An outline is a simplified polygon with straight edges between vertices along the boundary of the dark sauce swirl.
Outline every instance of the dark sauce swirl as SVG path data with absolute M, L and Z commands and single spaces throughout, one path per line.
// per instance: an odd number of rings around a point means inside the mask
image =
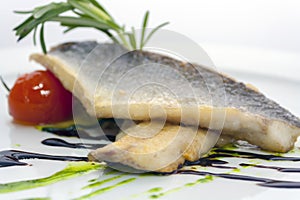
M 100 144 L 76 143 L 71 143 L 66 141 L 62 139 L 54 138 L 50 138 L 42 141 L 41 143 L 48 146 L 63 147 L 69 148 L 80 149 L 95 149 L 100 148 L 106 145 L 104 144 Z
M 209 175 L 226 179 L 230 179 L 237 180 L 254 182 L 258 182 L 258 185 L 266 187 L 279 188 L 293 188 L 300 189 L 300 182 L 288 181 L 284 181 L 272 179 L 258 177 L 243 175 L 236 174 L 216 173 L 200 171 L 188 170 L 179 170 L 175 173 L 178 174 L 189 174 L 196 175 L 205 176 Z
M 4 151 L 1 151 L 0 154 L 0 167 L 18 166 L 23 165 L 28 165 L 27 163 L 23 162 L 19 161 L 21 160 L 30 159 L 43 159 L 47 160 L 66 161 L 88 161 L 87 157 L 64 156 L 59 156 L 43 154 L 29 152 L 14 150 L 8 150 Z

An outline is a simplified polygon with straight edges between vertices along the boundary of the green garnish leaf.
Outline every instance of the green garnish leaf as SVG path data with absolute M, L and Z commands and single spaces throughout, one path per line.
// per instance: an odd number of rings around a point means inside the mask
M 35 47 L 36 45 L 36 36 L 37 28 L 35 28 L 34 30 L 33 37 L 33 41 Z
M 40 34 L 40 41 L 43 52 L 45 55 L 47 52 L 47 50 L 44 38 L 44 24 L 41 25 Z
M 65 17 L 61 16 L 63 17 L 55 17 L 51 19 L 51 21 L 56 22 L 60 22 L 61 25 L 64 26 L 71 28 L 82 27 L 92 27 L 100 30 L 101 29 L 109 29 L 110 27 L 105 23 L 100 22 L 96 22 L 93 20 L 89 18 L 81 17 Z
M 142 30 L 139 44 L 138 45 L 135 28 L 131 27 L 131 31 L 126 31 L 125 26 L 120 26 L 100 3 L 95 0 L 67 0 L 67 2 L 52 3 L 37 7 L 30 11 L 15 11 L 15 13 L 22 14 L 32 14 L 22 23 L 13 29 L 14 30 L 19 41 L 26 37 L 29 33 L 33 32 L 33 41 L 36 45 L 37 30 L 40 26 L 40 42 L 42 49 L 45 54 L 47 53 L 46 44 L 44 36 L 44 25 L 48 22 L 58 22 L 61 26 L 66 28 L 64 34 L 78 28 L 93 28 L 98 30 L 106 35 L 114 42 L 122 45 L 130 50 L 137 49 L 137 48 L 142 49 L 157 30 L 168 24 L 169 23 L 164 23 L 158 26 L 154 29 L 146 36 L 146 31 L 148 23 L 149 11 L 146 12 L 142 24 Z
M 142 27 L 142 31 L 140 45 L 140 49 L 142 49 L 144 41 L 145 35 L 146 30 L 148 21 L 149 13 L 149 12 L 148 10 L 145 14 L 143 21 Z
M 148 42 L 155 32 L 156 32 L 163 27 L 169 24 L 169 22 L 166 22 L 162 24 L 153 29 L 149 34 L 145 40 L 143 40 L 142 47 Z
M 34 11 L 14 11 L 14 13 L 19 14 L 30 14 Z
M 128 33 L 128 36 L 130 40 L 130 43 L 134 50 L 135 49 L 137 48 L 136 41 L 135 30 L 133 26 L 132 29 L 132 33 Z

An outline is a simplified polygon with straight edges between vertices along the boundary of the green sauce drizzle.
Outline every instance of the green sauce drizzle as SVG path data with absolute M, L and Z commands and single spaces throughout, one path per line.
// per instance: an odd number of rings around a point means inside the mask
M 117 187 L 124 185 L 133 181 L 137 179 L 135 178 L 130 178 L 125 180 L 124 180 L 113 185 L 107 187 L 101 188 L 92 192 L 88 194 L 75 199 L 76 200 L 82 200 L 89 199 L 95 196 L 102 194 L 111 190 Z
M 187 183 L 182 186 L 170 189 L 164 192 L 158 193 L 159 194 L 155 194 L 148 196 L 152 199 L 156 199 L 159 198 L 163 196 L 165 196 L 171 193 L 179 191 L 185 188 L 186 187 L 191 187 L 197 185 L 201 183 L 205 183 L 209 182 L 213 180 L 213 177 L 209 175 L 205 177 L 197 180 L 197 181 L 189 183 Z M 149 189 L 148 191 L 150 191 Z M 160 189 L 159 190 L 160 192 Z
M 97 187 L 102 185 L 108 182 L 110 182 L 114 180 L 118 179 L 126 175 L 117 175 L 119 176 L 115 176 L 110 178 L 95 182 L 84 187 L 81 189 L 85 189 Z
M 144 192 L 137 194 L 131 195 L 131 197 L 127 199 L 138 198 L 144 195 L 155 193 L 157 193 L 163 190 L 163 188 L 161 187 L 155 187 L 153 188 L 152 188 L 148 190 L 145 192 Z
M 146 193 L 154 193 L 162 191 L 164 189 L 161 187 L 156 187 L 151 189 L 150 188 L 147 192 L 146 190 Z
M 59 181 L 70 179 L 70 178 L 80 176 L 94 170 L 97 170 L 103 167 L 103 165 L 97 163 L 87 162 L 75 162 L 73 163 L 69 163 L 66 168 L 50 176 L 44 178 L 29 180 L 14 182 L 2 184 L 0 184 L 0 193 L 8 193 L 13 192 L 30 189 L 49 185 L 55 183 Z

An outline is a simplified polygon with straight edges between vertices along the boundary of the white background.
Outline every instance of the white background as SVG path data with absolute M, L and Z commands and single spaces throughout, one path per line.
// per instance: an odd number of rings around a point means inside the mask
M 119 23 L 125 23 L 129 26 L 133 25 L 139 27 L 144 13 L 147 9 L 151 11 L 150 20 L 152 26 L 167 21 L 172 23 L 166 28 L 185 34 L 194 40 L 199 43 L 206 43 L 238 45 L 271 49 L 300 53 L 300 4 L 298 0 L 212 0 L 187 0 L 181 1 L 172 0 L 154 1 L 144 0 L 101 0 L 100 2 L 106 7 Z M 2 4 L 0 8 L 0 22 L 1 32 L 0 47 L 8 47 L 12 46 L 16 47 L 16 38 L 12 31 L 13 27 L 19 24 L 25 17 L 13 14 L 13 10 L 27 10 L 35 6 L 50 2 L 49 0 L 9 0 Z M 50 25 L 47 28 L 46 40 L 52 44 L 68 40 L 99 38 L 105 37 L 101 34 L 98 34 L 96 31 L 84 30 L 74 32 L 62 37 L 61 28 Z M 32 44 L 31 37 L 21 42 L 18 46 Z

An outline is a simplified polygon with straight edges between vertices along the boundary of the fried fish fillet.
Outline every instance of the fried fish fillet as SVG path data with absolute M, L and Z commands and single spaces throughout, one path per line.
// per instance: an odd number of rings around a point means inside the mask
M 39 54 L 31 54 L 31 59 L 43 65 L 55 74 L 65 87 L 69 90 L 82 102 L 88 113 L 99 118 L 120 118 L 145 121 L 156 118 L 166 118 L 168 122 L 199 126 L 213 130 L 222 130 L 222 134 L 241 140 L 245 140 L 266 150 L 281 152 L 285 152 L 291 149 L 300 133 L 300 120 L 291 113 L 253 88 L 211 69 L 195 64 L 189 63 L 156 53 L 141 51 L 135 51 L 129 52 L 120 45 L 94 42 L 88 41 L 62 44 L 52 49 L 47 55 Z
M 156 122 L 149 124 L 149 122 L 142 122 L 125 130 L 120 134 L 125 134 L 120 139 L 102 148 L 96 150 L 89 153 L 89 160 L 96 161 L 104 161 L 112 163 L 121 163 L 124 165 L 137 169 L 145 171 L 167 172 L 171 172 L 175 170 L 187 160 L 190 161 L 195 161 L 210 150 L 210 145 L 204 142 L 207 134 L 207 130 L 170 124 L 166 124 L 161 128 Z

